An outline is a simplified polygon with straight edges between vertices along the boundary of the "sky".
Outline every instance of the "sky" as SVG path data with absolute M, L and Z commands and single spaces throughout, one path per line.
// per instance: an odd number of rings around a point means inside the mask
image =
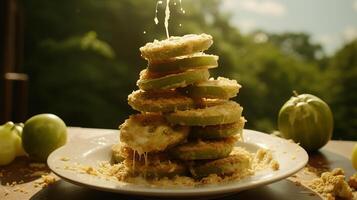
M 313 42 L 321 43 L 327 54 L 332 54 L 346 43 L 357 37 L 357 0 L 222 0 L 223 3 L 220 9 L 227 11 L 233 14 L 231 21 L 232 24 L 238 26 L 243 33 L 248 33 L 258 29 L 270 32 L 279 33 L 291 31 L 298 32 L 305 32 L 311 34 Z

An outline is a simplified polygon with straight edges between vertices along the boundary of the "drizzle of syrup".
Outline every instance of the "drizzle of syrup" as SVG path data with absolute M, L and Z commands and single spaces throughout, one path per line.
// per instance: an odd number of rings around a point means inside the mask
M 170 0 L 166 0 L 165 16 L 164 23 L 167 39 L 168 38 L 170 37 L 169 32 L 169 28 L 170 10 Z M 156 2 L 155 15 L 154 21 L 156 25 L 159 23 L 158 17 L 157 16 L 158 10 L 158 6 L 164 3 L 160 0 Z M 182 0 L 179 0 L 180 7 L 180 11 L 184 14 L 186 13 L 182 6 Z M 174 3 L 175 7 L 177 4 L 175 1 Z M 180 28 L 182 25 L 183 24 L 179 24 Z
M 165 15 L 165 22 L 164 22 L 166 33 L 167 38 L 169 38 L 169 32 L 168 28 L 169 24 L 170 12 L 169 3 L 170 5 L 170 0 L 166 0 L 166 4 Z

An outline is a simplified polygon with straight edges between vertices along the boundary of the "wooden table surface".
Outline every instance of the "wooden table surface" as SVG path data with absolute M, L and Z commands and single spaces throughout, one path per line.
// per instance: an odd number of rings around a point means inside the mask
M 34 171 L 42 171 L 42 173 L 50 173 L 48 167 L 29 163 L 28 159 L 24 158 L 17 158 L 10 166 L 0 167 L 0 200 L 10 200 L 29 199 L 33 200 L 72 199 L 83 199 L 87 200 L 102 199 L 136 199 L 140 197 L 132 197 L 92 190 L 87 188 L 83 188 L 66 182 L 62 180 L 58 180 L 56 183 L 45 188 L 37 187 L 35 182 L 39 180 L 41 173 L 33 174 Z M 336 141 L 332 140 L 324 147 L 320 151 L 321 153 L 310 155 L 309 163 L 314 163 L 318 165 L 327 165 L 332 168 L 337 167 L 343 167 L 347 172 L 347 174 L 352 174 L 354 171 L 349 160 L 351 155 L 352 149 L 355 143 L 351 141 Z M 282 197 L 284 190 L 292 189 L 293 192 L 295 185 L 288 183 L 291 181 L 283 180 L 266 187 L 262 187 L 239 194 L 239 199 L 251 199 L 259 198 L 270 199 L 291 199 L 291 196 L 284 198 Z M 93 134 L 105 131 L 114 131 L 112 130 L 78 128 L 69 128 L 69 140 L 76 140 L 75 134 Z M 298 191 L 297 194 L 290 194 L 293 195 L 297 195 L 295 199 L 307 199 L 304 197 L 300 197 L 304 191 Z M 13 186 L 6 184 L 10 184 L 16 180 L 17 184 Z M 311 199 L 321 199 L 317 197 L 311 197 Z M 229 197 L 223 199 L 238 199 Z

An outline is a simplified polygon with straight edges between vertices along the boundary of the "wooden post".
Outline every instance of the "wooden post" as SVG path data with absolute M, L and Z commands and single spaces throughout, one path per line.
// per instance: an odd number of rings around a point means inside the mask
M 19 68 L 19 64 L 23 63 L 18 59 L 22 59 L 22 43 L 22 28 L 18 28 L 22 25 L 19 13 L 18 5 L 16 0 L 5 0 L 0 3 L 1 16 L 0 14 L 1 25 L 0 30 L 1 34 L 0 36 L 1 42 L 5 45 L 1 46 L 1 61 L 0 65 L 1 85 L 0 90 L 1 94 L 0 99 L 0 124 L 10 120 L 16 122 L 25 120 L 27 112 L 27 83 L 28 79 L 27 75 L 19 73 L 15 73 Z
M 10 118 L 6 121 L 12 120 L 16 122 L 24 122 L 26 119 L 27 109 L 27 99 L 28 93 L 27 95 L 28 87 L 28 77 L 26 74 L 20 73 L 5 73 L 5 81 L 9 84 L 7 84 L 11 90 L 10 97 L 7 97 L 12 100 L 8 105 L 11 109 Z

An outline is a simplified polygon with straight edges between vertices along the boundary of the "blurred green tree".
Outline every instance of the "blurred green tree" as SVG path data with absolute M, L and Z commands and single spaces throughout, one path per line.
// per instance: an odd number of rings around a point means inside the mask
M 66 0 L 59 2 L 38 0 L 36 1 L 23 1 L 25 12 L 25 69 L 30 76 L 30 114 L 49 112 L 57 114 L 72 126 L 115 128 L 134 112 L 127 104 L 127 95 L 137 88 L 135 84 L 139 73 L 146 65 L 146 61 L 140 58 L 139 47 L 152 40 L 165 38 L 164 26 L 160 19 L 164 18 L 164 5 L 158 5 L 159 26 L 154 24 L 156 0 L 101 0 L 80 0 L 72 1 Z M 223 13 L 219 8 L 221 0 L 202 0 L 200 1 L 182 1 L 186 14 L 181 13 L 179 2 L 172 9 L 169 30 L 172 35 L 207 32 L 214 37 L 214 45 L 206 52 L 220 55 L 220 67 L 211 71 L 213 76 L 224 76 L 238 80 L 244 86 L 236 99 L 243 106 L 248 128 L 270 132 L 276 129 L 276 120 L 280 107 L 291 97 L 293 89 L 303 93 L 311 93 L 321 97 L 333 106 L 336 122 L 336 133 L 351 133 L 356 129 L 356 83 L 356 43 L 349 44 L 332 58 L 326 58 L 320 45 L 312 43 L 308 34 L 297 33 L 272 34 L 261 31 L 246 35 L 242 35 L 237 27 L 230 24 L 230 13 Z M 338 139 L 347 135 L 337 135 Z
M 281 50 L 285 53 L 294 56 L 299 59 L 303 59 L 311 61 L 314 61 L 323 56 L 322 46 L 319 44 L 315 44 L 311 42 L 311 39 L 309 35 L 305 33 L 300 33 L 286 32 L 288 33 L 276 34 L 268 34 L 269 41 L 280 47 Z
M 331 59 L 328 66 L 327 70 L 328 90 L 335 122 L 335 132 L 340 133 L 336 137 L 339 139 L 348 139 L 353 140 L 357 139 L 357 92 L 357 39 L 347 44 L 336 53 Z

